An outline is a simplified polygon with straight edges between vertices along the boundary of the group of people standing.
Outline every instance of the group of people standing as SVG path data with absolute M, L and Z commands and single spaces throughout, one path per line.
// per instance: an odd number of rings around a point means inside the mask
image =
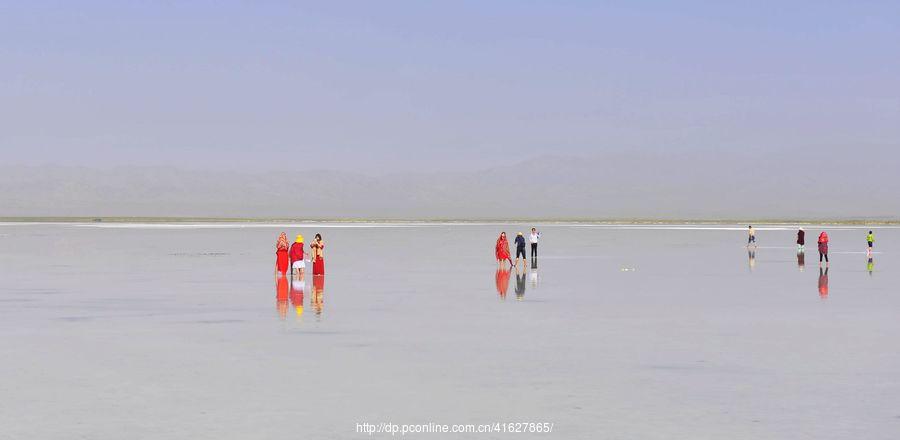
M 829 263 L 828 255 L 829 251 L 829 238 L 827 232 L 822 231 L 817 240 L 820 265 L 824 261 L 827 266 Z M 798 255 L 805 253 L 805 232 L 802 226 L 798 228 L 796 242 Z M 748 238 L 747 247 L 757 247 L 755 230 L 751 224 L 748 228 Z M 866 237 L 867 245 L 867 254 L 871 255 L 873 249 L 874 239 L 873 231 L 869 230 Z
M 499 237 L 496 242 L 495 247 L 495 256 L 498 263 L 498 268 L 502 266 L 505 262 L 509 263 L 510 267 L 518 267 L 520 256 L 524 267 L 527 263 L 526 256 L 526 240 L 522 232 L 518 232 L 515 239 L 516 249 L 516 259 L 514 264 L 511 258 L 509 243 L 505 232 L 501 232 Z M 531 257 L 533 261 L 537 259 L 537 248 L 541 233 L 533 227 L 530 234 L 529 239 L 531 250 Z
M 827 232 L 822 231 L 817 240 L 820 265 L 824 259 L 827 266 L 829 263 L 828 255 L 829 243 L 829 238 Z M 797 233 L 797 238 L 796 242 L 798 247 L 797 254 L 801 254 L 805 253 L 805 231 L 801 226 Z
M 311 303 L 315 310 L 317 316 L 321 315 L 324 303 L 324 250 L 325 244 L 320 233 L 315 235 L 314 239 L 309 246 L 309 255 L 305 251 L 304 238 L 301 233 L 297 235 L 294 242 L 289 244 L 285 232 L 281 232 L 276 243 L 276 260 L 275 264 L 276 284 L 276 304 L 279 315 L 283 320 L 286 316 L 288 308 L 288 298 L 294 306 L 298 319 L 302 316 L 303 311 L 305 284 L 305 270 L 307 261 L 311 263 L 313 275 Z M 291 274 L 289 283 L 287 275 L 289 270 Z
M 315 234 L 314 240 L 309 246 L 311 254 L 309 260 L 306 259 L 304 240 L 302 234 L 298 234 L 292 244 L 288 244 L 287 237 L 285 232 L 281 232 L 276 243 L 276 259 L 275 268 L 276 276 L 286 276 L 289 269 L 292 277 L 303 278 L 307 260 L 312 262 L 313 276 L 324 275 L 324 249 L 325 245 L 323 240 L 321 234 Z

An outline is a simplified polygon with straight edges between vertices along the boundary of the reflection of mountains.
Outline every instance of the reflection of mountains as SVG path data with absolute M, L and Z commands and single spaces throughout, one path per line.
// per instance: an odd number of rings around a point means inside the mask
M 655 217 L 696 217 L 754 212 L 769 215 L 838 215 L 848 212 L 870 212 L 869 205 L 880 206 L 883 211 L 872 215 L 900 212 L 900 200 L 891 195 L 900 191 L 900 178 L 875 183 L 852 178 L 852 173 L 834 172 L 830 190 L 827 194 L 806 185 L 789 185 L 799 159 L 789 157 L 767 163 L 767 174 L 783 176 L 779 179 L 754 179 L 751 174 L 735 172 L 749 162 L 738 156 L 662 154 L 611 154 L 593 158 L 546 157 L 479 171 L 453 173 L 407 173 L 373 177 L 360 174 L 330 171 L 246 173 L 182 170 L 166 167 L 120 167 L 107 170 L 72 167 L 0 167 L 0 203 L 6 216 L 44 215 L 139 216 L 201 216 L 288 217 L 297 215 L 296 206 L 316 207 L 315 216 L 390 217 L 504 218 L 533 216 L 556 217 Z M 528 204 L 509 196 L 510 176 L 528 172 Z M 785 186 L 794 188 L 787 197 L 807 200 L 803 205 L 780 202 L 757 194 L 782 194 Z M 858 158 L 827 161 L 824 167 L 847 166 Z M 311 181 L 317 182 L 315 191 L 297 191 Z M 881 162 L 858 168 L 881 167 Z M 691 166 L 672 166 L 679 163 Z

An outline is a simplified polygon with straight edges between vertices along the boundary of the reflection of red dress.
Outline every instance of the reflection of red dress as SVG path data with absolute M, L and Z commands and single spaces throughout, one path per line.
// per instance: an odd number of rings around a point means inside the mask
M 820 269 L 820 275 L 818 281 L 818 289 L 820 297 L 824 299 L 828 297 L 829 290 L 828 283 L 828 278 L 827 271 L 823 273 Z
M 324 304 L 324 276 L 314 276 L 312 286 L 312 294 L 311 303 L 314 308 L 317 315 L 319 315 L 322 313 Z
M 289 289 L 288 281 L 286 277 L 278 277 L 276 284 L 276 304 L 279 315 L 283 319 L 286 317 L 288 305 Z
M 496 288 L 498 293 L 500 297 L 505 299 L 508 290 L 510 275 L 510 271 L 503 269 L 497 269 L 495 276 Z
M 510 259 L 510 254 L 508 241 L 504 238 L 500 238 L 497 242 L 495 248 L 495 254 L 497 260 L 506 260 Z
M 276 257 L 277 270 L 282 273 L 286 273 L 289 263 L 289 257 L 287 249 L 278 249 L 276 252 L 277 259 Z

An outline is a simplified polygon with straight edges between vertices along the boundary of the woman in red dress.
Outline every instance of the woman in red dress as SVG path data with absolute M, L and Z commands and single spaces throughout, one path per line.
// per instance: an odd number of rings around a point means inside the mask
M 313 253 L 312 257 L 313 263 L 313 275 L 325 275 L 324 264 L 324 258 L 323 251 L 325 246 L 323 241 L 321 235 L 317 233 L 313 242 L 310 246 L 311 250 Z
M 509 244 L 506 236 L 505 232 L 501 232 L 495 246 L 495 255 L 498 262 L 498 268 L 502 266 L 503 261 L 509 261 L 511 267 L 512 263 L 510 256 Z
M 283 231 L 279 237 L 276 246 L 276 274 L 284 275 L 288 269 L 289 263 L 289 255 L 286 235 Z

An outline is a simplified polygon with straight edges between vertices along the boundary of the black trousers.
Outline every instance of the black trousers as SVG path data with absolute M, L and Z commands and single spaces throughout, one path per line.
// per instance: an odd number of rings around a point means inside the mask
M 534 259 L 537 257 L 537 243 L 531 243 L 531 258 Z
M 828 254 L 826 253 L 819 252 L 819 262 L 822 262 L 823 256 L 825 261 L 828 262 Z

